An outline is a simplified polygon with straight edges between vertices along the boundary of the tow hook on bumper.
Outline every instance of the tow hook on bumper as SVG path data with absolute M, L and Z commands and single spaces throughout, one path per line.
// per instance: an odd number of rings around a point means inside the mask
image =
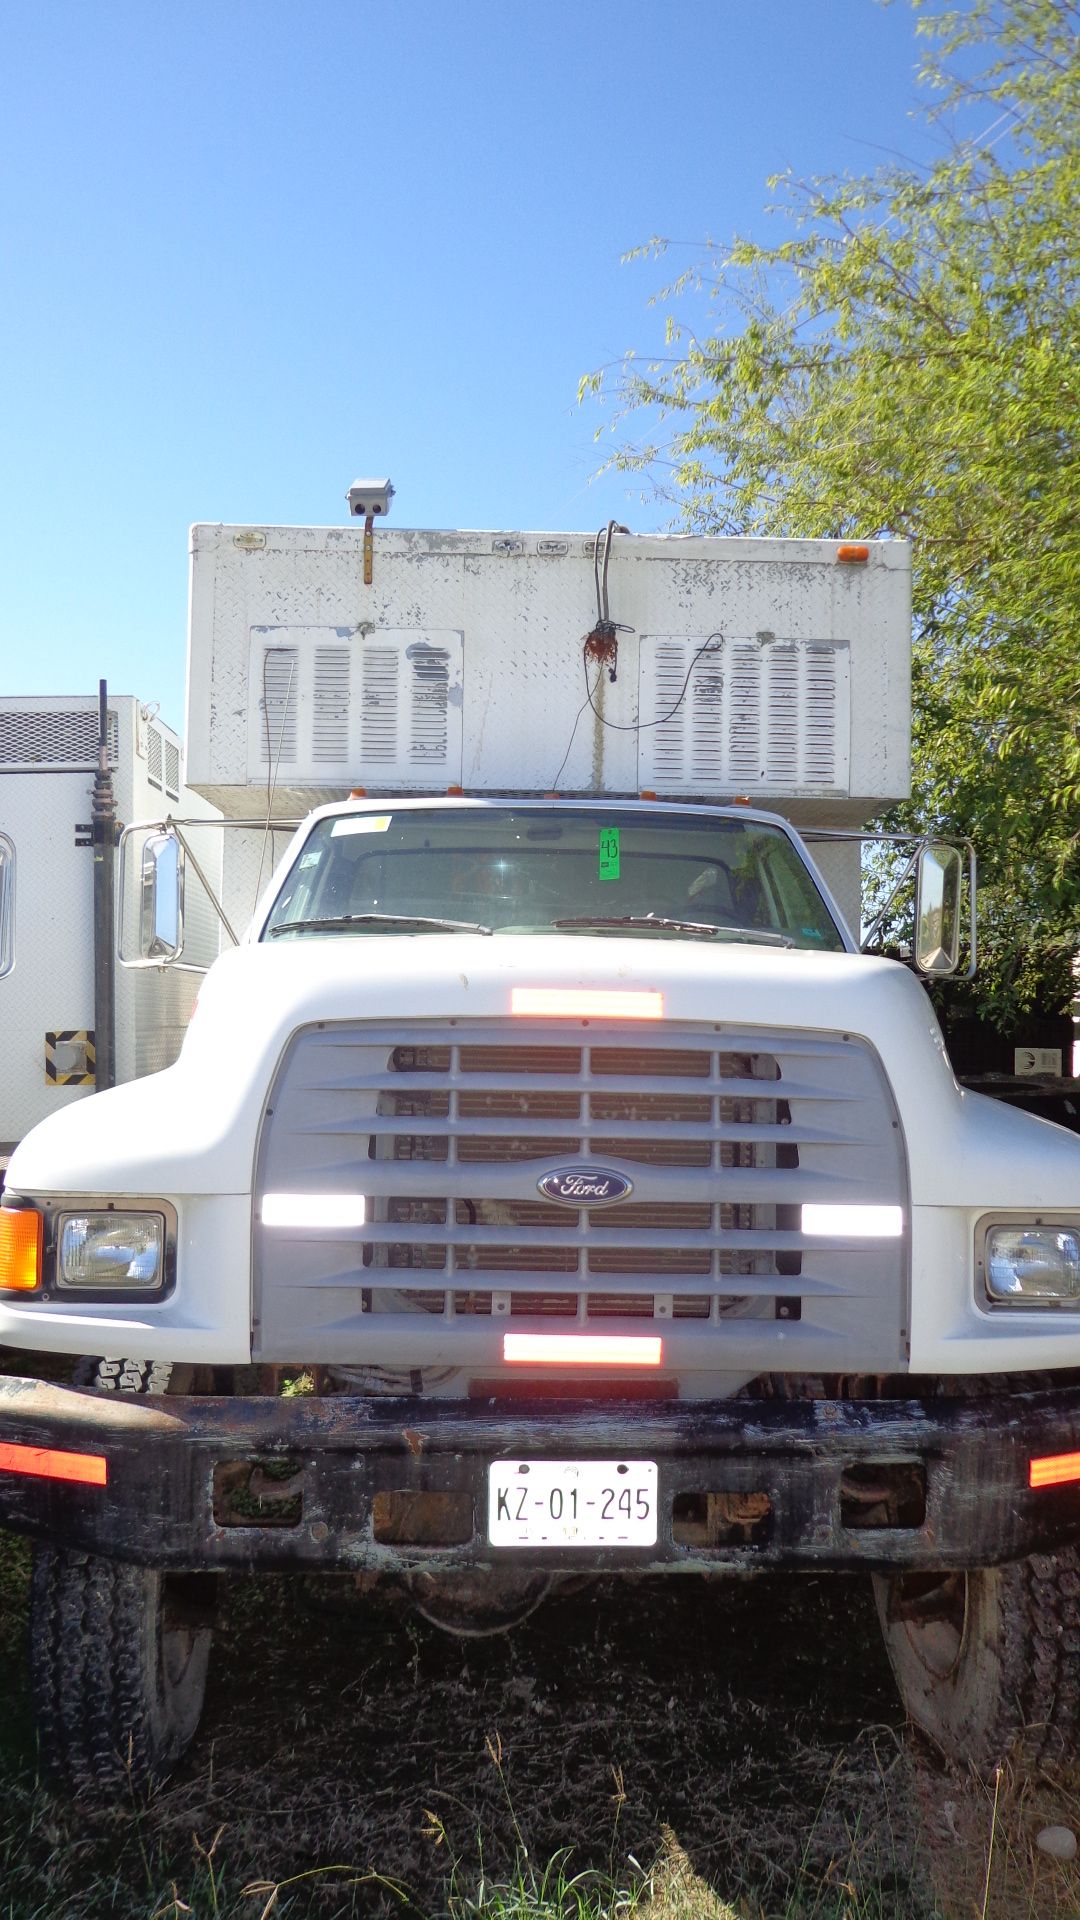
M 0 1381 L 0 1526 L 133 1562 L 176 1568 L 253 1567 L 444 1571 L 498 1565 L 582 1571 L 623 1568 L 662 1571 L 777 1565 L 960 1568 L 1003 1562 L 1080 1539 L 1080 1484 L 1032 1476 L 1032 1462 L 1080 1453 L 1080 1388 L 970 1400 L 653 1402 L 610 1404 L 326 1398 L 126 1398 L 11 1377 Z M 617 1455 L 658 1463 L 658 1541 L 648 1547 L 493 1548 L 487 1538 L 487 1466 L 499 1458 L 605 1460 Z

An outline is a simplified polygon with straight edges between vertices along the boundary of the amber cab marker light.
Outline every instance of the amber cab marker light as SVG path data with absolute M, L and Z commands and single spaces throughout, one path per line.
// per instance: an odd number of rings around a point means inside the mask
M 363 787 L 355 787 L 350 790 L 349 798 L 363 798 L 367 797 L 367 789 Z
M 43 1217 L 34 1210 L 0 1207 L 0 1291 L 35 1291 L 41 1285 Z
M 9 1472 L 36 1478 L 44 1478 L 79 1484 L 106 1486 L 108 1477 L 107 1458 L 103 1456 L 40 1448 L 14 1443 L 0 1443 L 0 1472 Z
M 836 557 L 839 562 L 850 564 L 866 563 L 869 558 L 869 547 L 864 544 L 843 544 L 838 547 Z
M 664 1010 L 663 993 L 658 991 L 513 987 L 511 991 L 511 1013 L 516 1016 L 535 1015 L 575 1018 L 662 1019 Z
M 1029 1465 L 1029 1484 L 1032 1489 L 1042 1488 L 1080 1481 L 1080 1451 L 1050 1456 L 1032 1458 Z
M 503 1338 L 503 1359 L 505 1364 L 601 1365 L 628 1367 L 659 1367 L 662 1363 L 662 1340 L 658 1337 L 622 1336 L 507 1334 Z

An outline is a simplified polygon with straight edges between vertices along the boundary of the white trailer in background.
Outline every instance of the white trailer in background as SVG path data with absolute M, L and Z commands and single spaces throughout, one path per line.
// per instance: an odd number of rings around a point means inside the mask
M 38 1122 L 96 1089 L 100 1068 L 95 1049 L 95 989 L 104 974 L 113 978 L 115 995 L 115 1078 L 119 1083 L 157 1072 L 174 1061 L 179 1050 L 199 981 L 194 974 L 159 968 L 112 972 L 112 954 L 95 949 L 93 787 L 99 764 L 99 697 L 23 696 L 0 699 L 0 1180 L 16 1144 Z M 213 814 L 215 810 L 186 788 L 180 738 L 157 717 L 157 710 L 128 695 L 113 695 L 107 701 L 107 765 L 118 824 L 173 813 Z
M 94 1394 L 29 1380 L 0 1381 L 0 1520 L 36 1536 L 34 1683 L 44 1759 L 69 1788 L 122 1795 L 167 1770 L 195 1731 L 205 1683 L 211 1624 L 201 1575 L 231 1568 L 328 1568 L 395 1579 L 432 1620 L 467 1633 L 513 1624 L 563 1576 L 844 1567 L 874 1572 L 888 1651 L 909 1713 L 954 1758 L 992 1768 L 1019 1734 L 1071 1748 L 1080 1727 L 1080 1140 L 956 1085 L 929 999 L 910 968 L 859 948 L 859 849 L 814 836 L 861 826 L 908 791 L 910 597 L 905 544 L 459 532 L 372 532 L 391 490 L 356 486 L 366 529 L 195 527 L 187 731 L 190 786 L 226 815 L 223 914 L 243 937 L 209 972 L 181 1057 L 167 1073 L 37 1127 L 13 1156 L 0 1224 L 0 1339 L 89 1361 Z M 955 849 L 916 847 L 913 967 L 943 978 L 959 966 L 961 861 Z M 172 830 L 145 836 L 137 943 L 151 962 L 178 948 Z M 280 820 L 310 810 L 254 906 Z M 109 1611 L 138 1625 L 129 1642 L 72 1629 Z

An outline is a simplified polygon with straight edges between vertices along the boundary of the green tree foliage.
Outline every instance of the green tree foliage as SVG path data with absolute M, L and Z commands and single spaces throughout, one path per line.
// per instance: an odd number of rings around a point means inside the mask
M 1069 1004 L 1071 959 L 1080 942 L 1080 467 L 1080 327 L 1076 306 L 1080 193 L 1080 32 L 1072 0 L 973 0 L 962 10 L 919 19 L 928 52 L 922 76 L 943 156 L 927 168 L 898 160 L 865 177 L 772 181 L 789 224 L 779 244 L 707 245 L 703 264 L 664 290 L 665 299 L 706 287 L 710 325 L 704 336 L 669 318 L 669 357 L 646 365 L 633 357 L 583 385 L 615 393 L 616 466 L 648 473 L 696 531 L 823 536 L 908 536 L 914 543 L 916 736 L 912 803 L 902 819 L 972 834 L 980 854 L 983 960 L 977 1004 L 1005 1027 L 1033 1005 L 1052 1012 Z M 649 443 L 627 441 L 642 425 Z

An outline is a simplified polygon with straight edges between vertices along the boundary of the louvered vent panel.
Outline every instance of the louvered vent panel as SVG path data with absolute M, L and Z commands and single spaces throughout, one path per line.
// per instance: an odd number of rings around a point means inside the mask
M 799 658 L 794 647 L 779 645 L 764 648 L 762 658 L 765 681 L 766 734 L 764 760 L 764 776 L 769 786 L 787 789 L 799 784 L 800 713 Z
M 444 785 L 460 780 L 462 736 L 463 639 L 460 633 L 429 634 L 400 631 L 375 633 L 365 641 L 362 654 L 359 771 L 361 779 L 369 772 L 409 786 Z
M 639 783 L 660 792 L 763 791 L 773 793 L 846 791 L 848 778 L 849 690 L 847 645 L 820 641 L 743 637 L 706 640 L 683 636 L 643 636 L 641 645 Z
M 754 784 L 760 776 L 761 756 L 762 691 L 760 667 L 760 650 L 755 643 L 732 642 L 729 652 L 728 685 L 728 735 L 730 772 L 737 784 Z
M 173 799 L 179 799 L 180 771 L 180 756 L 178 746 L 172 741 L 164 739 L 164 781 L 166 793 Z
M 279 770 L 281 782 L 348 789 L 369 774 L 385 785 L 444 787 L 460 779 L 463 669 L 463 636 L 458 632 L 431 633 L 387 628 L 366 633 L 329 627 L 255 628 L 250 632 L 249 777 L 265 779 L 268 762 Z
M 335 647 L 316 647 L 314 655 L 312 754 L 315 761 L 343 763 L 348 753 L 349 708 L 351 655 L 347 646 Z
M 836 654 L 833 647 L 809 647 L 806 654 L 805 745 L 805 766 L 808 783 L 827 784 L 834 763 L 837 728 L 837 690 L 834 670 Z
M 95 767 L 98 759 L 98 715 L 96 707 L 77 710 L 0 709 L 0 766 L 24 768 L 49 767 Z M 107 719 L 108 759 L 113 767 L 118 762 L 118 734 L 116 713 L 110 710 Z
M 162 736 L 156 728 L 148 726 L 146 742 L 147 750 L 147 776 L 150 784 L 160 789 L 162 784 Z
M 361 758 L 364 765 L 380 765 L 392 763 L 397 759 L 400 653 L 394 648 L 372 644 L 364 648 L 361 699 Z
M 260 761 L 264 767 L 295 763 L 297 752 L 299 686 L 298 681 L 299 653 L 296 647 L 271 647 L 264 648 L 262 663 L 260 713 Z
M 411 762 L 418 767 L 427 764 L 445 768 L 448 742 L 449 655 L 444 647 L 414 645 L 407 650 L 406 658 L 411 702 L 411 731 L 409 754 Z

